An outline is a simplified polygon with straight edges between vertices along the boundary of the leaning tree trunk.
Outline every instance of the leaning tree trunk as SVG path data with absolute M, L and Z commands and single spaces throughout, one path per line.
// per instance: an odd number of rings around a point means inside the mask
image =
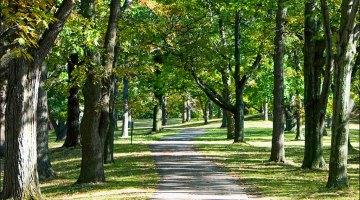
M 284 4 L 284 0 L 278 0 L 278 6 L 276 18 L 276 27 L 274 43 L 275 44 L 274 63 L 274 99 L 273 118 L 273 122 L 272 143 L 271 150 L 270 161 L 279 162 L 285 162 L 284 134 L 284 79 L 283 69 L 284 69 L 283 62 L 284 58 L 285 44 L 284 38 L 285 30 L 285 24 L 286 18 L 287 8 Z
M 39 69 L 29 63 L 22 58 L 19 58 L 12 61 L 9 66 L 9 73 L 8 82 L 9 88 L 13 88 L 7 92 L 6 121 L 6 127 L 5 134 L 6 140 L 5 145 L 4 172 L 3 199 L 40 199 L 41 197 L 37 168 L 36 138 L 36 116 L 38 92 L 38 88 L 40 80 L 40 74 Z
M 76 67 L 74 66 L 78 64 L 78 54 L 74 54 L 70 56 L 70 60 L 68 63 L 68 82 L 70 86 L 68 99 L 67 110 L 68 115 L 67 116 L 67 133 L 65 141 L 63 145 L 63 147 L 71 147 L 79 145 L 80 129 L 80 108 L 78 94 L 79 88 L 75 82 L 72 74 L 75 68 Z
M 48 111 L 47 94 L 44 87 L 44 82 L 46 79 L 46 65 L 43 65 L 41 72 L 41 80 L 38 93 L 37 116 L 37 161 L 38 173 L 40 180 L 44 180 L 50 178 L 55 177 L 55 173 L 52 168 L 49 156 L 48 155 L 48 122 L 49 120 L 48 115 Z
M 358 12 L 360 2 L 357 0 L 354 1 L 350 0 L 343 0 L 341 7 L 341 16 L 338 41 L 337 46 L 337 55 L 335 60 L 334 79 L 333 121 L 332 128 L 331 148 L 329 168 L 329 173 L 327 185 L 328 188 L 339 188 L 348 187 L 349 185 L 347 174 L 348 139 L 349 135 L 349 124 L 351 108 L 350 101 L 350 94 L 351 78 L 352 64 L 356 51 L 356 45 L 358 41 L 360 32 L 359 23 L 357 26 L 357 31 L 354 27 L 355 20 Z M 330 20 L 326 20 L 327 15 L 326 2 L 322 0 L 323 6 L 324 19 L 330 24 Z M 330 30 L 330 25 L 326 28 Z
M 6 95 L 7 85 L 7 81 L 5 81 L 1 80 L 0 83 L 0 157 L 1 159 L 4 155 L 5 134 L 5 118 L 6 100 Z

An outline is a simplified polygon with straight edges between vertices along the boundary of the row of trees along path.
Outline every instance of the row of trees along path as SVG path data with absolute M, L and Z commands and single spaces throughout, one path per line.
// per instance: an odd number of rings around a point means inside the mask
M 63 147 L 77 146 L 81 135 L 82 152 L 81 169 L 77 183 L 105 182 L 104 163 L 113 163 L 113 147 L 116 122 L 116 110 L 117 80 L 124 70 L 124 99 L 128 101 L 128 81 L 143 74 L 153 74 L 147 81 L 139 78 L 138 83 L 151 87 L 156 104 L 154 108 L 154 132 L 161 130 L 161 115 L 166 116 L 164 84 L 171 81 L 164 81 L 167 73 L 175 72 L 174 77 L 182 77 L 181 84 L 168 84 L 178 91 L 184 89 L 186 84 L 196 84 L 211 101 L 223 109 L 227 124 L 227 137 L 237 142 L 245 142 L 244 121 L 244 90 L 250 90 L 256 75 L 269 82 L 269 74 L 274 74 L 273 95 L 265 94 L 272 90 L 256 91 L 256 95 L 264 94 L 266 104 L 273 96 L 273 136 L 270 160 L 276 162 L 286 162 L 284 142 L 284 66 L 290 54 L 285 51 L 287 42 L 291 44 L 298 72 L 299 56 L 303 55 L 305 124 L 305 149 L 302 169 L 325 168 L 322 146 L 322 135 L 330 90 L 333 94 L 331 154 L 327 187 L 332 188 L 348 187 L 347 170 L 347 155 L 349 132 L 348 123 L 351 109 L 350 92 L 352 69 L 360 64 L 354 61 L 360 35 L 359 12 L 359 0 L 344 0 L 327 5 L 327 0 L 312 0 L 301 2 L 278 0 L 274 2 L 258 1 L 223 3 L 215 1 L 143 1 L 119 0 L 104 1 L 86 0 L 79 1 L 71 0 L 55 1 L 43 0 L 34 2 L 19 0 L 15 1 L 1 1 L 0 24 L 0 81 L 1 107 L 0 119 L 1 140 L 5 135 L 4 164 L 4 179 L 2 199 L 41 199 L 39 180 L 55 176 L 48 155 L 47 120 L 54 122 L 52 109 L 47 104 L 46 89 L 44 85 L 50 66 L 58 66 L 61 59 L 45 60 L 51 51 L 60 58 L 65 54 L 69 74 L 68 119 L 67 125 L 70 129 Z M 84 111 L 81 125 L 78 118 L 81 94 L 83 98 Z M 288 14 L 305 13 L 296 16 L 296 20 L 287 20 Z M 297 98 L 301 100 L 300 89 L 296 88 Z M 144 66 L 137 69 L 131 68 L 134 64 Z M 120 59 L 126 67 L 118 68 Z M 128 111 L 129 106 L 124 102 L 124 110 Z M 264 66 L 274 66 L 273 72 Z M 194 83 L 186 80 L 189 76 L 193 78 Z M 274 21 L 272 11 L 277 10 Z M 287 26 L 287 21 L 296 27 Z M 66 48 L 60 45 L 71 43 Z M 303 24 L 304 32 L 300 33 L 301 28 Z M 127 72 L 133 70 L 138 73 Z

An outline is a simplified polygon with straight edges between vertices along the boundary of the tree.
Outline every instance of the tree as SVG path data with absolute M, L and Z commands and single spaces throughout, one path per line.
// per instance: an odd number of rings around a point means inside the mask
M 93 63 L 88 63 L 88 70 L 86 80 L 83 88 L 84 100 L 84 113 L 80 128 L 82 147 L 82 154 L 81 169 L 79 177 L 77 181 L 78 183 L 101 182 L 105 181 L 104 166 L 104 145 L 108 132 L 110 121 L 109 103 L 110 101 L 110 80 L 111 70 L 113 66 L 116 41 L 117 27 L 117 23 L 120 7 L 120 0 L 112 0 L 110 4 L 110 14 L 104 42 L 104 53 L 103 64 L 101 65 L 101 58 L 100 54 L 97 50 L 88 48 L 86 51 L 87 57 L 92 60 Z M 84 1 L 81 1 L 81 7 L 82 15 L 91 21 L 95 19 L 95 1 L 91 0 Z M 101 77 L 98 74 L 97 65 L 102 67 L 104 73 Z M 93 65 L 94 62 L 97 66 Z
M 285 24 L 287 8 L 284 4 L 284 0 L 278 0 L 278 8 L 276 16 L 276 30 L 274 42 L 275 46 L 274 59 L 274 99 L 273 118 L 273 122 L 272 143 L 270 161 L 281 162 L 285 162 L 284 136 L 284 83 L 283 64 L 285 48 L 284 36 L 285 34 Z
M 1 77 L 0 88 L 0 157 L 2 157 L 4 156 L 4 152 L 5 134 L 5 115 L 6 101 L 6 97 L 7 83 Z
M 38 95 L 37 116 L 37 154 L 37 167 L 38 173 L 40 180 L 42 180 L 55 177 L 56 175 L 52 168 L 50 159 L 48 153 L 48 124 L 49 120 L 48 115 L 48 108 L 47 95 L 46 91 L 44 87 L 45 83 L 44 82 L 47 77 L 47 73 L 46 66 L 44 63 L 41 69 L 40 82 Z
M 79 145 L 80 129 L 80 107 L 78 94 L 79 90 L 79 86 L 77 84 L 74 80 L 73 72 L 75 68 L 75 66 L 79 64 L 79 57 L 77 53 L 70 55 L 70 59 L 68 62 L 68 82 L 70 86 L 68 98 L 67 111 L 67 133 L 65 141 L 63 145 L 63 147 L 71 147 Z
M 358 13 L 360 1 L 358 0 L 343 0 L 341 6 L 341 16 L 336 48 L 337 50 L 334 68 L 334 84 L 333 117 L 331 147 L 328 182 L 327 183 L 327 188 L 337 188 L 337 189 L 349 186 L 347 175 L 347 167 L 348 141 L 349 129 L 348 122 L 350 118 L 350 95 L 351 77 L 352 65 L 356 51 L 356 47 L 360 34 L 360 24 L 355 24 L 356 17 L 358 17 Z M 326 1 L 322 0 L 322 10 L 324 21 L 324 25 L 326 32 L 327 56 L 327 65 L 331 65 L 334 56 L 332 52 L 332 37 L 329 16 L 327 8 Z
M 303 169 L 322 168 L 326 165 L 323 157 L 322 138 L 323 127 L 324 122 L 331 78 L 331 70 L 328 65 L 324 71 L 322 70 L 325 62 L 323 55 L 325 47 L 325 41 L 322 39 L 318 39 L 319 29 L 319 20 L 316 13 L 317 5 L 317 0 L 313 0 L 305 2 L 305 10 L 304 45 L 304 96 L 305 118 L 305 146 L 304 157 L 302 165 Z
M 18 38 L 16 45 L 20 45 L 19 49 L 8 49 L 5 54 L 1 53 L 1 68 L 7 68 L 8 72 L 7 78 L 9 88 L 15 88 L 7 92 L 5 138 L 6 138 L 5 153 L 3 194 L 2 198 L 7 199 L 37 199 L 41 198 L 37 171 L 36 138 L 36 118 L 38 93 L 38 89 L 40 78 L 40 69 L 57 36 L 62 29 L 74 5 L 74 1 L 70 0 L 64 0 L 56 12 L 52 23 L 47 27 L 41 30 L 45 30 L 37 40 L 28 35 L 31 32 L 25 32 L 25 39 L 16 34 L 21 33 L 25 30 L 19 30 L 19 27 L 15 27 L 15 31 L 6 32 L 10 38 Z M 7 5 L 13 16 L 28 12 L 26 6 L 13 9 L 15 5 L 10 2 Z M 16 51 L 22 51 L 23 55 L 16 55 Z M 28 5 L 39 6 L 39 4 L 34 4 L 27 2 Z M 24 24 L 26 28 L 32 24 Z M 18 5 L 25 5 L 25 1 Z M 25 46 L 26 40 L 30 43 Z M 45 10 L 40 10 L 40 12 L 45 12 Z M 12 29 L 12 26 L 6 28 Z

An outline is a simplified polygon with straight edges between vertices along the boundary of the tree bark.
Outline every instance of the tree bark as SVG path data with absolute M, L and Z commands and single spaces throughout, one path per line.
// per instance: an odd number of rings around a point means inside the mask
M 36 116 L 39 79 L 39 70 L 25 61 L 22 57 L 12 61 L 9 70 L 8 85 L 14 89 L 8 90 L 7 96 L 6 117 L 6 125 L 5 136 L 6 140 L 5 145 L 4 172 L 3 199 L 40 199 L 41 197 L 37 168 L 36 139 Z M 25 79 L 22 77 L 30 77 Z
M 284 107 L 285 119 L 285 131 L 295 131 L 296 129 L 296 111 L 294 111 L 292 106 L 288 105 Z
M 80 129 L 82 148 L 82 153 L 81 168 L 77 183 L 104 182 L 105 180 L 104 165 L 104 145 L 110 121 L 109 118 L 109 95 L 110 83 L 109 78 L 113 60 L 115 43 L 114 34 L 112 30 L 112 17 L 114 14 L 114 1 L 112 0 L 110 8 L 110 16 L 104 44 L 105 53 L 103 66 L 106 73 L 105 77 L 98 77 L 95 65 L 101 65 L 99 51 L 92 51 L 85 47 L 85 57 L 94 63 L 87 66 L 88 70 L 86 76 L 86 80 L 83 87 L 84 103 L 84 114 L 81 122 Z M 95 18 L 95 0 L 85 0 L 81 2 L 80 8 L 83 16 L 91 21 Z M 118 15 L 116 11 L 114 15 Z
M 274 58 L 274 97 L 273 120 L 272 145 L 271 150 L 270 161 L 286 163 L 285 162 L 284 134 L 284 79 L 284 74 L 283 72 L 284 68 L 283 59 L 284 61 L 285 43 L 284 39 L 285 35 L 285 24 L 286 18 L 287 8 L 284 4 L 284 0 L 278 0 L 278 6 L 276 18 L 276 27 L 274 43 L 275 47 Z
M 95 74 L 94 69 L 90 69 L 87 75 L 87 79 L 83 87 L 84 103 L 84 113 L 81 122 L 80 128 L 82 147 L 82 155 L 80 175 L 77 181 L 78 183 L 101 182 L 105 181 L 104 166 L 103 168 L 104 159 L 103 155 L 104 149 L 104 136 L 100 134 L 100 122 L 101 108 L 99 107 L 101 100 L 101 91 L 100 80 L 97 80 Z
M 208 104 L 209 117 L 207 118 L 212 119 L 213 119 L 213 114 L 214 106 L 212 101 L 209 101 Z
M 117 125 L 117 120 L 116 101 L 116 97 L 118 93 L 118 83 L 117 78 L 115 74 L 111 74 L 111 78 L 110 79 L 111 83 L 110 90 L 109 114 L 109 120 L 110 122 L 108 132 L 106 136 L 105 142 L 104 153 L 104 162 L 107 163 L 114 163 L 114 133 L 116 129 Z M 118 57 L 120 53 L 120 49 L 118 45 L 117 44 L 114 50 L 113 69 L 117 68 L 117 57 Z
M 328 188 L 341 188 L 348 187 L 349 185 L 347 174 L 348 137 L 349 133 L 350 105 L 350 96 L 351 76 L 352 64 L 356 51 L 357 38 L 354 37 L 355 28 L 355 19 L 357 15 L 360 3 L 359 0 L 343 0 L 341 7 L 341 16 L 338 41 L 337 46 L 337 54 L 335 62 L 334 84 L 333 117 L 331 147 L 329 169 L 329 173 L 327 185 Z M 322 10 L 324 15 L 324 19 L 330 23 L 326 18 L 327 13 L 326 2 L 322 0 Z
M 324 88 L 321 91 L 321 82 L 322 70 L 324 63 L 323 52 L 325 48 L 324 41 L 315 39 L 319 30 L 319 24 L 318 19 L 315 13 L 317 6 L 316 0 L 311 0 L 305 4 L 305 24 L 304 33 L 305 37 L 304 56 L 304 95 L 305 117 L 305 146 L 304 157 L 302 165 L 302 168 L 306 169 L 321 168 L 325 167 L 325 162 L 323 157 L 322 138 L 322 129 L 325 115 L 328 96 L 328 89 Z M 329 80 L 331 74 L 327 73 L 323 76 L 327 76 Z M 327 84 L 330 85 L 330 83 L 325 83 L 324 81 L 323 85 Z
M 0 157 L 1 159 L 4 155 L 5 133 L 5 118 L 6 100 L 7 80 L 1 80 L 0 83 Z
M 162 126 L 165 126 L 167 123 L 167 98 L 168 97 L 164 96 L 162 98 L 161 108 L 162 110 Z
M 222 122 L 220 128 L 224 128 L 227 127 L 227 116 L 226 112 L 228 112 L 224 109 L 222 109 L 222 114 L 223 112 L 222 118 Z M 220 107 L 219 110 L 221 109 Z
M 227 126 L 227 139 L 234 139 L 235 137 L 235 125 L 234 114 L 232 112 L 228 111 L 226 111 L 226 116 L 225 114 L 227 122 L 226 124 Z
M 268 121 L 269 120 L 268 115 L 269 115 L 268 112 L 268 102 L 267 97 L 264 104 L 264 121 Z
M 186 122 L 190 122 L 191 120 L 191 103 L 189 99 L 186 101 Z
M 241 124 L 240 119 L 241 121 L 241 114 L 240 112 L 241 108 L 242 92 L 243 92 L 241 87 L 240 86 L 240 21 L 241 19 L 239 11 L 237 9 L 235 17 L 235 27 L 234 25 L 235 32 L 234 30 L 235 38 L 235 50 L 234 54 L 235 60 L 235 70 L 234 74 L 235 86 L 236 86 L 235 91 L 235 109 L 233 114 L 234 114 L 235 125 L 234 142 L 235 143 L 239 142 L 243 142 L 240 137 Z
M 160 132 L 161 128 L 162 128 L 161 123 L 162 125 L 162 119 L 161 102 L 161 98 L 157 98 L 157 103 L 154 107 L 153 114 L 153 126 L 152 131 L 156 132 Z
M 44 87 L 44 82 L 46 79 L 47 72 L 46 69 L 46 65 L 43 65 L 41 71 L 41 77 L 38 94 L 37 115 L 37 160 L 38 174 L 41 181 L 46 179 L 55 177 L 55 173 L 52 168 L 49 156 L 48 155 L 48 123 L 49 119 L 48 117 L 48 113 L 47 94 Z
M 67 132 L 65 141 L 63 145 L 63 147 L 71 147 L 76 146 L 80 144 L 79 140 L 80 134 L 80 108 L 78 94 L 79 88 L 75 82 L 74 83 L 74 78 L 72 74 L 75 67 L 78 63 L 78 54 L 74 54 L 70 56 L 70 60 L 68 63 L 68 82 L 70 86 L 67 107 L 68 105 L 67 111 L 68 115 L 66 125 L 67 123 Z
M 125 78 L 123 80 L 123 111 L 122 128 L 122 137 L 129 137 L 128 131 L 129 117 L 129 107 L 128 90 L 129 92 L 128 83 L 129 85 L 128 80 L 129 79 Z
M 302 104 L 299 90 L 297 88 L 296 90 L 295 105 L 296 109 L 295 113 L 296 117 L 296 133 L 295 140 L 302 140 L 303 138 L 303 137 L 301 133 L 302 129 L 302 110 L 301 112 Z M 300 83 L 299 79 L 301 78 L 300 71 L 300 60 L 298 55 L 298 51 L 296 48 L 294 51 L 294 63 L 296 72 L 298 77 L 297 81 L 297 85 L 300 85 Z
M 182 123 L 185 123 L 187 118 L 187 112 L 186 111 L 187 107 L 187 103 L 184 99 L 183 103 L 182 114 Z
M 37 168 L 36 135 L 37 126 L 36 117 L 38 98 L 38 89 L 40 81 L 40 69 L 53 44 L 59 33 L 62 29 L 74 5 L 74 1 L 70 0 L 64 0 L 53 17 L 57 18 L 50 24 L 48 29 L 42 35 L 38 42 L 38 48 L 28 49 L 28 53 L 32 56 L 33 60 L 31 61 L 24 58 L 14 58 L 0 65 L 5 65 L 9 72 L 7 77 L 9 88 L 13 88 L 7 91 L 5 136 L 6 140 L 5 146 L 4 179 L 2 199 L 41 199 Z

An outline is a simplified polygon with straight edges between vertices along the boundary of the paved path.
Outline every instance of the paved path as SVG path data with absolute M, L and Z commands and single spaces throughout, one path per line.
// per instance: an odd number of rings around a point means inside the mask
M 236 182 L 234 178 L 221 171 L 221 169 L 195 151 L 194 152 L 192 141 L 197 136 L 204 133 L 201 129 L 185 129 L 183 133 L 167 137 L 150 146 L 152 154 L 155 158 L 156 165 L 161 179 L 157 190 L 151 199 L 156 200 L 166 200 L 183 199 L 188 200 L 193 199 L 200 200 L 233 199 L 248 199 L 248 198 L 244 191 Z

